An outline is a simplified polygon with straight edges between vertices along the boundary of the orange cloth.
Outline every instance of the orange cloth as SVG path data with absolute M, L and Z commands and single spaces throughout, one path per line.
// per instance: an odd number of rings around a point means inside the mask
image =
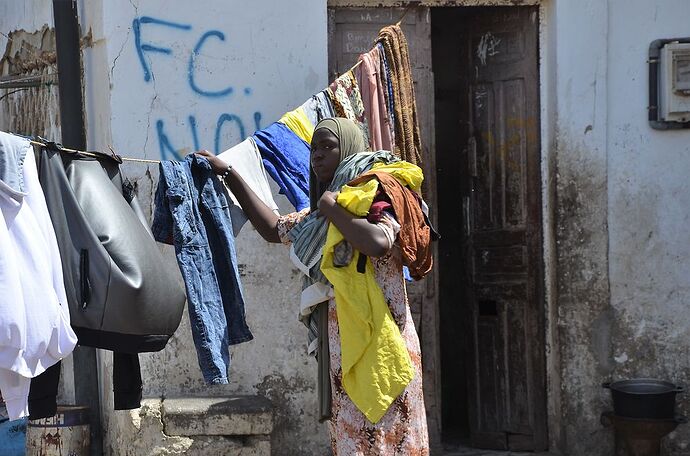
M 394 176 L 387 172 L 372 170 L 363 174 L 349 183 L 348 186 L 355 186 L 376 177 L 391 201 L 397 220 L 401 227 L 399 235 L 399 243 L 402 253 L 403 263 L 409 268 L 411 276 L 416 280 L 420 280 L 431 270 L 433 263 L 430 228 L 426 222 L 418 200 L 419 196 L 411 190 L 400 183 Z

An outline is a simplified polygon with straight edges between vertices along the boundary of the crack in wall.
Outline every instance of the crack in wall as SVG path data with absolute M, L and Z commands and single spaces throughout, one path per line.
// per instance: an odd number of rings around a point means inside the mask
M 127 34 L 123 43 L 118 53 L 113 60 L 113 61 L 110 72 L 110 79 L 112 83 L 114 72 L 115 66 L 117 61 L 122 54 L 124 50 L 125 47 L 129 41 L 130 36 L 132 31 L 132 27 L 130 25 L 128 28 Z

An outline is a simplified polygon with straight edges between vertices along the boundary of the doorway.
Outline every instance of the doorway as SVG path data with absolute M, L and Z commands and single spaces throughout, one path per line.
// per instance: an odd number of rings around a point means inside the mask
M 425 399 L 432 447 L 439 451 L 442 445 L 451 449 L 459 445 L 485 449 L 541 451 L 547 447 L 541 192 L 539 128 L 538 7 L 435 7 L 419 6 L 404 16 L 404 8 L 354 8 L 351 2 L 329 0 L 329 80 L 351 67 L 360 52 L 368 50 L 382 27 L 403 18 L 402 24 L 409 46 L 423 148 L 424 173 L 431 191 L 425 197 L 435 213 L 442 238 L 437 246 L 435 275 L 408 288 L 411 311 L 420 337 L 423 355 Z
M 432 63 L 435 91 L 435 130 L 439 229 L 443 236 L 439 246 L 439 297 L 443 440 L 445 444 L 467 444 L 473 447 L 504 450 L 545 450 L 547 445 L 542 248 L 539 122 L 538 9 L 534 7 L 457 7 L 431 9 Z

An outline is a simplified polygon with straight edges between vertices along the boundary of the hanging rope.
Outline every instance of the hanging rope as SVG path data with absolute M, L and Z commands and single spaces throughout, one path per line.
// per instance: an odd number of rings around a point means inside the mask
M 116 157 L 123 161 L 135 162 L 138 163 L 159 164 L 161 160 L 156 160 L 137 158 L 124 157 L 115 153 L 111 147 L 111 156 Z M 60 146 L 59 150 L 64 152 L 83 155 L 95 158 L 101 158 L 100 156 L 91 152 L 72 149 Z M 30 144 L 46 148 L 51 148 L 51 144 L 35 140 L 29 140 Z

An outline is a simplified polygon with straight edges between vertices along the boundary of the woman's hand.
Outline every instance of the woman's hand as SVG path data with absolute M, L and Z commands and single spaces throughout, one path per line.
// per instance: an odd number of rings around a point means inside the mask
M 220 175 L 225 173 L 229 165 L 208 150 L 202 150 L 197 152 L 196 151 L 196 155 L 202 156 L 208 160 L 211 166 L 212 170 L 216 175 Z
M 319 200 L 318 204 L 318 208 L 326 217 L 332 208 L 338 204 L 337 201 L 338 192 L 325 191 Z

